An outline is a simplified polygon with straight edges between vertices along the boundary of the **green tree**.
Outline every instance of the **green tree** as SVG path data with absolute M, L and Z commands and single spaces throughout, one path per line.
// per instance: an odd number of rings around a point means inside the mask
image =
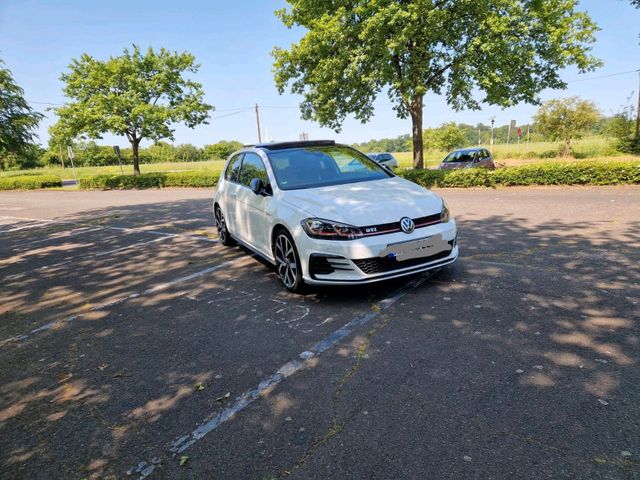
M 423 132 L 424 142 L 427 146 L 427 148 L 448 151 L 462 147 L 468 143 L 463 130 L 453 122 L 443 124 L 437 128 L 428 129 Z
M 175 148 L 176 158 L 178 162 L 192 162 L 199 161 L 200 159 L 201 152 L 198 148 L 191 144 L 181 144 Z
M 622 152 L 629 153 L 640 153 L 640 138 L 635 135 L 635 122 L 633 119 L 635 111 L 632 106 L 628 105 L 612 117 L 608 118 L 604 127 L 604 132 L 615 139 L 615 148 Z
M 167 142 L 159 141 L 145 149 L 147 153 L 154 163 L 164 163 L 173 162 L 177 161 L 175 149 L 173 145 Z
M 287 0 L 291 8 L 277 11 L 277 15 L 287 27 L 302 26 L 307 33 L 288 49 L 274 48 L 275 83 L 281 94 L 290 84 L 291 92 L 302 95 L 301 116 L 339 131 L 346 116 L 351 113 L 362 122 L 368 121 L 374 113 L 373 102 L 380 93 L 386 90 L 400 119 L 411 117 L 414 163 L 417 168 L 423 168 L 422 126 L 423 122 L 423 100 L 426 93 L 444 94 L 447 101 L 455 110 L 480 108 L 481 102 L 509 107 L 520 102 L 536 103 L 539 92 L 546 88 L 566 88 L 557 70 L 575 64 L 580 72 L 592 70 L 600 64 L 590 53 L 596 27 L 586 12 L 577 11 L 576 0 L 379 0 Z M 473 96 L 477 91 L 483 94 L 479 100 Z
M 6 68 L 4 62 L 0 59 L 0 157 L 7 156 L 7 160 L 2 162 L 3 165 L 14 164 L 20 166 L 20 157 L 23 156 L 31 158 L 34 151 L 34 142 L 37 137 L 35 131 L 43 115 L 33 110 L 25 99 L 23 89 L 16 84 L 10 70 Z
M 243 144 L 237 141 L 227 141 L 223 140 L 213 144 L 205 145 L 203 148 L 205 159 L 225 159 L 229 157 L 233 152 L 242 148 Z
M 571 97 L 563 99 L 554 99 L 544 102 L 533 117 L 536 129 L 552 141 L 560 141 L 564 142 L 563 156 L 567 157 L 570 153 L 570 144 L 571 140 L 581 138 L 583 134 L 596 124 L 600 117 L 600 113 L 595 105 L 591 101 L 582 100 L 577 97 Z
M 157 141 L 163 138 L 173 139 L 173 124 L 183 123 L 191 128 L 206 122 L 212 107 L 204 102 L 204 93 L 200 84 L 185 77 L 185 73 L 196 73 L 199 68 L 192 54 L 172 52 L 163 48 L 156 52 L 151 48 L 144 52 L 135 44 L 132 50 L 125 49 L 121 56 L 111 57 L 106 61 L 97 60 L 87 54 L 73 60 L 67 73 L 62 74 L 61 79 L 65 84 L 64 93 L 71 101 L 56 110 L 63 130 L 74 136 L 80 135 L 100 139 L 105 132 L 126 136 L 131 145 L 133 156 L 134 174 L 139 175 L 139 145 L 142 139 Z

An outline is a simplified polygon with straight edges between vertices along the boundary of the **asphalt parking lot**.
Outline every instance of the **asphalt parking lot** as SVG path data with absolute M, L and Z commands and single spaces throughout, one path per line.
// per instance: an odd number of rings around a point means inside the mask
M 88 191 L 0 192 L 0 478 L 110 478 L 269 479 L 282 478 L 479 478 L 572 478 L 640 479 L 640 187 L 610 187 L 441 190 L 459 223 L 461 260 L 431 277 L 424 275 L 364 287 L 316 289 L 301 297 L 284 292 L 273 270 L 241 248 L 226 249 L 217 243 L 210 208 L 211 190 Z

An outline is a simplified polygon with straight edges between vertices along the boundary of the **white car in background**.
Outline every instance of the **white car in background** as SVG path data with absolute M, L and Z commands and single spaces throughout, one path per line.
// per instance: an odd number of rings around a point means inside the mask
M 382 165 L 389 167 L 393 169 L 398 167 L 398 163 L 396 158 L 390 153 L 385 152 L 383 153 L 371 153 L 367 154 L 368 157 L 374 160 Z
M 219 180 L 213 204 L 214 214 L 221 243 L 227 245 L 242 244 L 275 265 L 284 287 L 292 291 L 300 291 L 304 284 L 358 284 L 378 281 L 438 268 L 454 262 L 458 256 L 456 224 L 443 200 L 433 193 L 392 173 L 353 148 L 330 141 L 296 142 L 261 144 L 242 149 L 229 158 Z

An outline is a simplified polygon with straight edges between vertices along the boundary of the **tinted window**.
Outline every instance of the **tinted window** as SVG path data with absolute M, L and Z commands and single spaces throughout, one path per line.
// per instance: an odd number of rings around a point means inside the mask
M 226 170 L 225 175 L 225 179 L 229 181 L 236 182 L 238 181 L 238 177 L 240 170 L 241 165 L 241 161 L 243 154 L 238 154 L 231 159 Z
M 238 183 L 247 186 L 249 186 L 252 179 L 259 178 L 266 187 L 269 183 L 267 172 L 265 167 L 260 157 L 254 153 L 245 153 L 240 174 Z
M 462 151 L 455 151 L 448 155 L 444 160 L 444 162 L 469 162 L 473 160 L 474 152 Z
M 279 186 L 283 190 L 302 189 L 382 179 L 393 176 L 365 155 L 352 148 L 344 146 L 319 146 L 270 152 L 269 156 L 272 168 Z

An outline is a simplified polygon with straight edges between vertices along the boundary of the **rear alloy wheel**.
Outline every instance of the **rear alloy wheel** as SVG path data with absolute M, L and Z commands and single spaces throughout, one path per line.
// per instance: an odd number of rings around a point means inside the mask
M 274 253 L 278 274 L 283 284 L 287 290 L 298 293 L 302 291 L 304 285 L 298 253 L 292 238 L 286 231 L 282 230 L 276 236 L 274 247 Z
M 236 243 L 229 233 L 226 224 L 221 208 L 218 205 L 215 210 L 215 218 L 220 242 L 225 246 L 234 246 Z

